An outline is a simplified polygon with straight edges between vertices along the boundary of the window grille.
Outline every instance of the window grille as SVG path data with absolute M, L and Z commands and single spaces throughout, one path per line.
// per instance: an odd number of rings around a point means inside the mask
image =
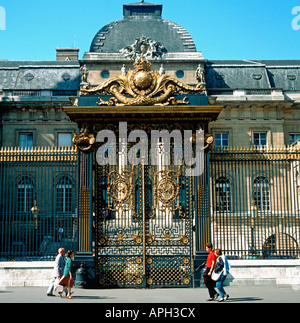
M 216 210 L 219 211 L 224 211 L 229 212 L 231 211 L 230 194 L 230 182 L 228 178 L 224 177 L 219 177 L 216 181 L 215 185 L 216 199 Z

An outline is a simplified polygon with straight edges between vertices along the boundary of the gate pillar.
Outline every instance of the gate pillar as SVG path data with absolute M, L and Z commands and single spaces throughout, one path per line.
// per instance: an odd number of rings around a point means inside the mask
M 80 252 L 87 253 L 91 252 L 91 245 L 92 223 L 92 154 L 83 153 L 79 151 L 79 186 L 78 193 L 79 191 L 78 200 L 78 251 Z
M 200 287 L 201 283 L 201 271 L 198 267 L 204 262 L 205 262 L 208 254 L 205 250 L 205 244 L 211 241 L 211 236 L 210 209 L 210 175 L 209 154 L 209 150 L 208 148 L 212 141 L 207 139 L 211 137 L 207 137 L 206 142 L 206 148 L 204 155 L 204 170 L 202 174 L 194 179 L 194 198 L 195 202 L 194 206 L 195 210 L 195 248 L 196 250 L 194 260 L 194 287 Z
M 95 266 L 93 253 L 92 248 L 93 217 L 92 202 L 93 188 L 93 173 L 92 166 L 93 154 L 89 152 L 85 152 L 81 150 L 78 150 L 78 173 L 79 182 L 78 193 L 78 251 L 76 251 L 75 261 L 74 264 L 77 270 L 83 263 L 87 269 L 89 273 L 89 277 L 95 278 Z M 91 281 L 92 287 L 94 285 Z

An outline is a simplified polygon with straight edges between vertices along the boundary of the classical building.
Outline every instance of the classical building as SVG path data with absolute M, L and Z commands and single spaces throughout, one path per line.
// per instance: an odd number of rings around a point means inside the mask
M 121 286 L 197 286 L 199 278 L 194 270 L 205 255 L 205 243 L 211 241 L 230 256 L 238 259 L 261 258 L 298 258 L 300 239 L 299 225 L 300 193 L 299 146 L 296 141 L 300 138 L 300 60 L 282 61 L 266 60 L 210 61 L 197 49 L 192 37 L 185 28 L 162 17 L 162 5 L 142 2 L 123 5 L 123 18 L 102 27 L 93 39 L 89 50 L 79 60 L 77 48 L 57 48 L 57 61 L 0 61 L 0 156 L 1 258 L 6 259 L 31 256 L 35 259 L 54 255 L 58 245 L 74 248 L 79 256 L 91 263 L 95 279 L 102 287 Z M 197 157 L 198 129 L 203 137 L 201 172 L 191 177 L 191 164 L 176 162 L 176 156 L 184 157 L 191 146 Z M 153 132 L 166 130 L 172 139 L 167 146 L 161 136 L 153 143 L 150 139 Z M 191 140 L 184 141 L 187 130 L 193 133 Z M 111 135 L 112 141 L 105 141 Z
M 61 50 L 57 49 L 57 61 L 8 61 L 4 60 L 0 61 L 1 85 L 1 134 L 0 141 L 2 147 L 66 146 L 70 146 L 72 142 L 73 133 L 78 130 L 76 124 L 71 124 L 61 109 L 62 106 L 68 104 L 70 96 L 78 96 L 80 77 L 78 57 L 70 56 L 75 61 L 67 60 L 61 60 Z M 76 53 L 76 49 L 71 51 Z

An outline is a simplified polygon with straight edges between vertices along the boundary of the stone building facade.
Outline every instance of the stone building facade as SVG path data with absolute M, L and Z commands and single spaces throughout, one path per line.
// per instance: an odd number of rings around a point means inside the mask
M 300 234 L 299 230 L 300 192 L 299 149 L 296 142 L 300 139 L 300 60 L 209 60 L 197 49 L 192 37 L 186 29 L 174 22 L 162 18 L 162 5 L 141 2 L 123 5 L 123 19 L 109 23 L 101 28 L 92 41 L 89 50 L 79 59 L 77 48 L 57 48 L 57 61 L 0 61 L 0 157 L 2 176 L 8 184 L 5 172 L 6 162 L 29 161 L 30 149 L 37 147 L 67 147 L 61 161 L 78 161 L 81 170 L 86 167 L 85 177 L 77 177 L 75 168 L 69 174 L 66 165 L 56 169 L 54 164 L 55 176 L 47 175 L 51 184 L 48 191 L 37 190 L 30 198 L 30 204 L 36 199 L 38 206 L 43 204 L 38 200 L 51 191 L 53 202 L 48 212 L 40 210 L 44 215 L 43 225 L 51 223 L 49 232 L 39 233 L 37 249 L 53 253 L 57 241 L 53 238 L 57 225 L 68 223 L 68 241 L 82 238 L 81 231 L 89 240 L 79 241 L 84 251 L 92 252 L 94 247 L 88 243 L 94 239 L 93 213 L 100 218 L 100 212 L 95 205 L 100 202 L 86 187 L 100 184 L 102 195 L 107 194 L 107 181 L 99 170 L 96 177 L 92 175 L 96 168 L 93 158 L 81 152 L 77 156 L 71 139 L 83 128 L 84 118 L 88 120 L 84 131 L 96 136 L 97 129 L 121 120 L 131 120 L 133 126 L 142 125 L 144 129 L 167 123 L 170 128 L 190 124 L 196 129 L 200 127 L 215 140 L 210 145 L 210 164 L 205 164 L 209 170 L 203 183 L 194 182 L 190 184 L 193 189 L 187 190 L 187 183 L 178 175 L 176 186 L 182 187 L 190 208 L 189 228 L 194 238 L 187 237 L 184 231 L 177 237 L 183 254 L 187 246 L 189 256 L 182 258 L 187 276 L 182 275 L 182 266 L 174 275 L 182 280 L 177 284 L 190 285 L 190 275 L 204 250 L 204 243 L 210 240 L 227 251 L 233 257 L 239 258 L 279 256 L 292 258 L 299 257 Z M 134 68 L 133 62 L 151 62 L 151 68 L 158 77 L 165 75 L 186 88 L 204 90 L 196 95 L 187 95 L 188 101 L 180 91 L 173 96 L 180 99 L 173 107 L 171 101 L 158 105 L 141 106 L 105 101 L 112 97 L 110 93 L 102 93 L 105 104 L 96 104 L 99 95 L 83 95 L 87 90 L 108 84 L 114 79 L 126 78 Z M 6 193 L 6 188 L 0 191 L 0 204 L 4 212 L 1 217 L 8 223 L 9 213 L 18 222 L 11 222 L 13 237 L 22 220 L 14 215 L 18 207 L 6 202 L 13 196 L 24 204 L 26 191 L 33 192 L 34 183 L 27 179 L 21 183 L 19 177 L 13 183 L 17 193 Z M 140 285 L 144 279 L 135 276 L 133 268 L 144 265 L 148 285 L 156 284 L 151 272 L 164 271 L 154 258 L 146 264 L 146 252 L 123 270 L 136 279 L 129 283 Z M 152 189 L 150 175 L 143 170 L 143 175 L 135 184 L 135 194 L 151 200 Z M 113 271 L 121 260 L 105 258 L 100 252 L 97 256 L 98 273 L 102 284 L 107 283 L 107 278 L 101 278 L 103 266 L 113 263 L 108 271 Z M 161 229 L 163 236 L 155 239 L 148 235 L 149 243 L 169 243 L 175 255 L 173 229 Z M 121 228 L 115 225 L 113 234 L 117 243 L 128 243 Z M 96 245 L 109 241 L 108 235 L 96 234 Z M 19 243 L 23 239 L 14 237 L 6 241 L 7 249 L 13 243 Z M 145 174 L 149 176 L 143 190 L 138 188 Z M 147 84 L 139 83 L 138 92 L 149 89 Z M 49 162 L 57 152 L 48 150 Z M 19 161 L 17 152 L 28 155 Z M 125 279 L 122 273 L 116 272 L 117 279 Z M 50 213 L 57 217 L 57 221 L 52 222 Z M 132 240 L 138 244 L 138 232 Z M 20 174 L 26 170 L 18 165 Z M 26 213 L 30 214 L 31 208 L 27 207 Z M 57 198 L 62 191 L 64 198 Z M 18 147 L 15 151 L 8 147 Z

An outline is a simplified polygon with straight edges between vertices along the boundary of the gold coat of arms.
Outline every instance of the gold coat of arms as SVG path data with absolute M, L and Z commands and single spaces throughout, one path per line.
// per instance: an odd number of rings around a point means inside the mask
M 126 74 L 111 78 L 100 85 L 92 88 L 88 85 L 84 86 L 81 91 L 81 94 L 86 95 L 96 94 L 100 95 L 107 94 L 111 94 L 114 96 L 107 101 L 105 101 L 100 98 L 99 99 L 98 105 L 119 106 L 137 106 L 160 105 L 168 105 L 189 104 L 186 96 L 181 100 L 176 100 L 174 94 L 191 94 L 195 93 L 200 94 L 205 94 L 205 85 L 199 83 L 196 87 L 190 86 L 181 82 L 177 79 L 165 74 L 160 75 L 160 73 L 156 70 L 152 71 L 150 62 L 144 59 L 143 53 L 140 59 L 134 62 L 134 70 L 129 70 Z

